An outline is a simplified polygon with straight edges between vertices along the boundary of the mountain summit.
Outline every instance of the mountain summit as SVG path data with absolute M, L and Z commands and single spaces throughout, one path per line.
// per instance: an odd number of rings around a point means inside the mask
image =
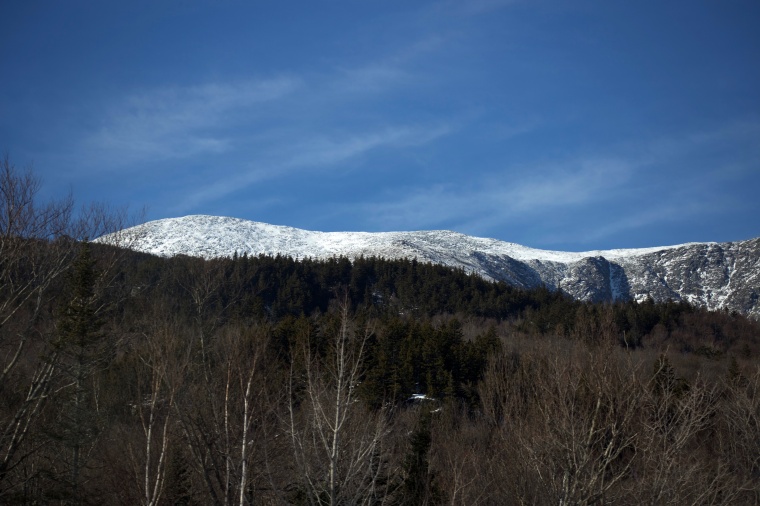
M 641 302 L 649 297 L 657 301 L 684 300 L 701 307 L 735 311 L 760 320 L 760 238 L 745 241 L 724 243 L 693 243 L 664 247 L 573 252 L 541 250 L 493 239 L 479 238 L 449 231 L 383 232 L 317 232 L 226 217 L 195 215 L 152 221 L 120 232 L 134 250 L 162 256 L 182 254 L 207 258 L 228 257 L 235 255 L 280 255 L 298 258 L 316 258 L 374 256 L 391 259 L 408 258 L 460 268 L 488 279 L 502 281 L 519 287 L 530 288 L 544 285 L 552 289 L 560 289 L 578 299 L 596 302 L 633 299 Z M 109 235 L 97 240 L 108 243 Z

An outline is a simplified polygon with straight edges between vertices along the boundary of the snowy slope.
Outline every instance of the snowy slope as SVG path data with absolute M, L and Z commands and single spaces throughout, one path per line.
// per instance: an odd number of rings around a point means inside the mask
M 461 268 L 489 279 L 500 280 L 525 288 L 545 285 L 553 289 L 561 289 L 578 299 L 598 301 L 654 298 L 658 300 L 684 300 L 713 309 L 728 308 L 760 319 L 760 239 L 733 243 L 693 243 L 666 247 L 578 252 L 562 252 L 536 249 L 498 240 L 473 237 L 449 231 L 387 232 L 378 233 L 356 232 L 317 232 L 226 217 L 196 215 L 150 222 L 122 231 L 119 240 L 135 250 L 163 256 L 182 254 L 207 258 L 225 257 L 246 253 L 250 256 L 279 254 L 299 258 L 316 258 L 374 256 L 389 258 L 411 258 Z M 105 242 L 116 238 L 107 236 L 98 240 Z

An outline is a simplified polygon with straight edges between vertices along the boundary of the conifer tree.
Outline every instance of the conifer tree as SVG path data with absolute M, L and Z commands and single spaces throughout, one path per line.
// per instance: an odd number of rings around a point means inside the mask
M 67 490 L 61 492 L 70 496 L 75 504 L 80 502 L 80 486 L 81 472 L 87 459 L 87 449 L 91 448 L 98 435 L 97 413 L 93 405 L 92 386 L 89 380 L 95 372 L 108 358 L 108 352 L 101 329 L 104 322 L 101 315 L 103 308 L 95 290 L 98 274 L 89 243 L 83 241 L 79 255 L 74 264 L 69 281 L 67 301 L 60 313 L 57 345 L 62 357 L 60 368 L 64 381 L 66 395 L 61 398 L 62 403 L 56 437 L 68 451 L 63 460 L 66 464 L 68 477 L 64 480 Z
M 431 429 L 432 413 L 429 408 L 422 407 L 417 427 L 410 437 L 410 449 L 403 463 L 404 473 L 404 478 L 401 488 L 402 495 L 401 504 L 412 506 L 420 506 L 436 503 L 438 492 L 433 482 L 434 475 L 430 470 L 428 456 L 432 442 Z

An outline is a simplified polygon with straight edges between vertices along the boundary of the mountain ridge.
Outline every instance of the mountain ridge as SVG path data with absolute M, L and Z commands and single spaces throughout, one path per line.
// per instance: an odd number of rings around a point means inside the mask
M 495 239 L 481 238 L 444 230 L 405 232 L 319 232 L 234 218 L 203 215 L 191 215 L 186 217 L 156 220 L 98 239 L 99 242 L 120 242 L 135 250 L 162 256 L 182 254 L 206 258 L 230 257 L 234 255 L 279 255 L 301 258 L 325 259 L 342 256 L 352 259 L 361 256 L 374 256 L 392 259 L 409 258 L 459 268 L 490 280 L 501 281 L 523 288 L 532 288 L 543 285 L 553 290 L 560 289 L 577 299 L 596 302 L 633 299 L 641 302 L 650 297 L 656 301 L 683 300 L 712 310 L 727 309 L 760 320 L 760 238 L 728 243 L 707 242 L 645 248 L 566 252 L 536 249 Z

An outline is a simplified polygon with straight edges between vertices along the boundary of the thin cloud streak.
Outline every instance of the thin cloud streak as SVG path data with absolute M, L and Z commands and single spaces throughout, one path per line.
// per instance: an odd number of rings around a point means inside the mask
M 631 162 L 613 159 L 589 159 L 573 163 L 579 168 L 569 170 L 565 169 L 548 171 L 548 173 L 520 182 L 516 187 L 498 195 L 500 199 L 512 213 L 531 213 L 548 208 L 581 205 L 598 200 L 612 189 L 620 187 L 629 180 L 633 167 Z
M 468 230 L 475 228 L 484 229 L 503 224 L 517 216 L 528 216 L 542 213 L 552 209 L 582 206 L 605 199 L 608 194 L 619 189 L 628 181 L 633 170 L 633 165 L 622 160 L 610 159 L 604 160 L 590 159 L 570 163 L 575 169 L 538 169 L 512 170 L 500 175 L 491 177 L 477 185 L 465 188 L 448 185 L 437 185 L 431 188 L 411 191 L 402 199 L 375 203 L 363 207 L 374 223 L 384 229 L 414 229 L 435 227 L 445 223 L 455 222 Z
M 405 147 L 422 145 L 433 141 L 451 132 L 452 128 L 445 125 L 439 126 L 413 127 L 407 126 L 386 128 L 382 130 L 361 135 L 342 138 L 321 137 L 310 139 L 296 146 L 294 150 L 298 153 L 282 164 L 285 168 L 315 167 L 338 164 L 373 150 L 385 147 Z
M 760 125 L 754 121 L 719 126 L 714 129 L 625 146 L 617 156 L 580 158 L 519 167 L 508 167 L 502 172 L 465 185 L 439 184 L 424 188 L 408 188 L 402 197 L 360 204 L 356 206 L 374 228 L 385 230 L 452 228 L 475 235 L 490 235 L 493 230 L 540 220 L 546 229 L 557 228 L 557 233 L 543 233 L 538 239 L 545 245 L 556 243 L 591 243 L 632 230 L 724 213 L 737 208 L 732 195 L 726 192 L 756 172 L 760 158 L 752 137 Z M 567 225 L 566 216 L 585 217 L 584 232 L 569 236 L 561 230 Z M 683 179 L 662 187 L 662 174 L 673 174 L 673 166 L 682 167 Z M 664 204 L 642 208 L 640 203 L 660 199 Z M 748 152 L 750 156 L 735 158 L 736 150 Z M 699 167 L 698 176 L 690 176 L 690 169 Z
M 541 237 L 541 241 L 545 244 L 555 244 L 569 242 L 576 242 L 589 243 L 602 240 L 628 232 L 665 224 L 674 224 L 696 219 L 711 214 L 729 212 L 734 205 L 721 196 L 711 196 L 701 195 L 697 198 L 693 198 L 691 192 L 682 192 L 682 194 L 673 196 L 671 201 L 641 209 L 636 209 L 629 213 L 622 216 L 611 216 L 602 224 L 575 233 L 571 236 L 566 233 L 557 233 Z M 659 244 L 649 244 L 647 247 L 668 246 L 676 243 L 671 242 Z M 707 238 L 700 238 L 696 240 L 707 240 Z
M 370 93 L 380 93 L 385 92 L 404 83 L 412 80 L 412 76 L 409 72 L 395 64 L 381 63 L 376 63 L 362 67 L 349 69 L 342 69 L 338 71 L 339 77 L 332 85 L 336 92 L 341 93 L 363 94 Z
M 183 212 L 211 201 L 217 200 L 261 181 L 288 177 L 302 171 L 324 170 L 325 167 L 334 167 L 362 156 L 372 151 L 387 148 L 401 148 L 426 144 L 450 133 L 453 128 L 448 125 L 433 126 L 398 127 L 346 137 L 321 137 L 306 139 L 294 145 L 291 137 L 284 137 L 276 141 L 269 139 L 280 149 L 274 149 L 280 156 L 266 162 L 253 160 L 250 164 L 253 168 L 239 172 L 237 176 L 228 177 L 188 196 L 175 207 L 176 211 Z M 266 169 L 259 168 L 266 164 Z M 286 155 L 293 152 L 297 154 Z
M 229 84 L 211 83 L 197 86 L 160 88 L 129 96 L 111 108 L 101 129 L 85 138 L 82 150 L 94 152 L 109 160 L 112 167 L 149 160 L 193 157 L 203 153 L 221 153 L 231 149 L 232 139 L 223 133 L 225 125 L 237 114 L 268 102 L 276 101 L 293 92 L 299 87 L 299 81 L 291 78 L 273 78 L 275 79 L 246 81 Z
M 413 43 L 409 44 L 389 55 L 354 67 L 339 67 L 329 74 L 321 77 L 325 82 L 325 94 L 337 94 L 336 98 L 342 101 L 349 95 L 361 96 L 386 94 L 401 89 L 406 90 L 423 85 L 429 85 L 429 80 L 424 79 L 416 63 L 428 55 L 442 50 L 446 39 L 439 35 L 426 37 Z
M 707 206 L 699 203 L 686 203 L 680 202 L 676 204 L 670 203 L 658 206 L 612 221 L 605 225 L 583 234 L 583 240 L 590 242 L 603 239 L 623 232 L 646 227 L 655 224 L 666 222 L 677 222 L 685 220 L 704 214 L 707 210 Z M 660 245 L 653 244 L 652 246 L 668 246 L 664 244 Z M 555 237 L 555 242 L 559 242 Z M 713 211 L 715 208 L 710 206 Z

